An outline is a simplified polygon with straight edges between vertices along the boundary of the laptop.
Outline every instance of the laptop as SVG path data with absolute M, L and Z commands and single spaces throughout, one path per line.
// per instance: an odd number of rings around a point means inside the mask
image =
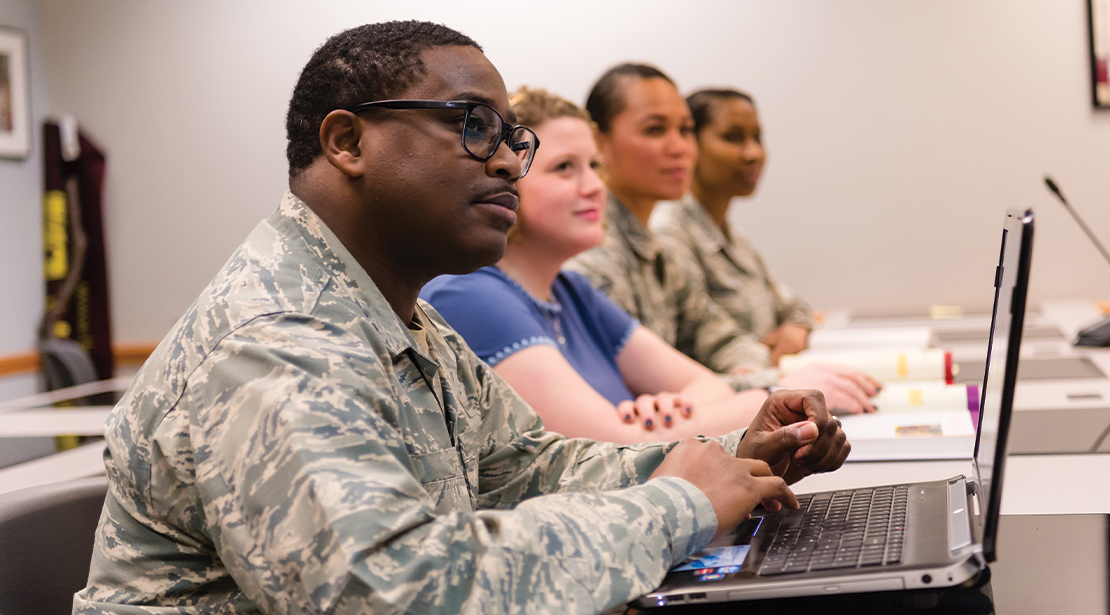
M 799 495 L 800 511 L 757 512 L 731 534 L 715 542 L 670 571 L 659 588 L 634 602 L 638 608 L 818 595 L 953 587 L 977 581 L 995 559 L 1003 474 L 1013 402 L 1031 262 L 1033 231 L 1033 212 L 1011 209 L 1006 212 L 1000 259 L 995 274 L 995 296 L 974 450 L 973 476 Z

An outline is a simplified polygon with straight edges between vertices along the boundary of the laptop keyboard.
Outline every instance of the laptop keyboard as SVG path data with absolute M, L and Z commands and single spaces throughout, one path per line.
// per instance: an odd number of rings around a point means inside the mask
M 760 568 L 759 575 L 774 575 L 833 569 L 891 565 L 901 562 L 909 485 L 900 485 L 803 495 L 799 496 L 800 510 L 788 512 L 784 518 Z

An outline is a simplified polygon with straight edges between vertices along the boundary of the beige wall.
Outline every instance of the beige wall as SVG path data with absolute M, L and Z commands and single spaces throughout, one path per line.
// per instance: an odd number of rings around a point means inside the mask
M 42 184 L 41 131 L 38 124 L 48 108 L 40 8 L 38 0 L 0 0 L 0 26 L 22 29 L 28 36 L 28 56 L 31 126 L 31 151 L 25 160 L 0 159 L 0 355 L 25 351 L 34 345 L 35 332 L 43 305 L 44 285 L 42 270 L 41 215 Z M 5 385 L 0 382 L 0 398 L 4 397 Z
M 545 86 L 580 101 L 601 70 L 629 58 L 657 63 L 687 90 L 706 85 L 735 85 L 753 92 L 761 108 L 770 159 L 758 196 L 738 204 L 733 213 L 777 273 L 819 308 L 858 306 L 889 309 L 934 303 L 987 306 L 1003 211 L 1008 206 L 1037 207 L 1039 223 L 1032 294 L 1035 298 L 1110 298 L 1110 269 L 1042 187 L 1042 174 L 1050 171 L 1095 229 L 1110 240 L 1110 114 L 1091 111 L 1084 2 L 1080 0 L 915 0 L 775 0 L 501 3 L 324 1 L 151 2 L 42 0 L 52 112 L 75 114 L 109 154 L 107 217 L 115 333 L 120 341 L 160 338 L 258 220 L 272 212 L 285 187 L 283 116 L 290 91 L 302 64 L 327 36 L 358 23 L 397 18 L 438 20 L 477 38 L 512 87 L 524 83 Z

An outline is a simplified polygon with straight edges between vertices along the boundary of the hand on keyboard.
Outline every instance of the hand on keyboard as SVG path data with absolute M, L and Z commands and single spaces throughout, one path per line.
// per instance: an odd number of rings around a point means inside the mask
M 835 470 L 843 464 L 851 450 L 851 446 L 839 424 L 828 412 L 821 391 L 779 390 L 770 396 L 750 425 L 737 450 L 737 456 L 765 460 L 775 475 L 783 477 L 787 484 L 792 484 L 811 474 Z
M 797 499 L 781 478 L 773 475 L 765 462 L 757 460 L 736 458 L 728 454 L 719 443 L 714 441 L 704 442 L 690 438 L 682 441 L 671 450 L 650 478 L 672 476 L 684 479 L 702 491 L 710 501 L 717 516 L 718 524 L 715 538 L 721 537 L 734 529 L 760 503 L 771 510 L 779 510 L 783 506 L 794 511 L 798 506 Z

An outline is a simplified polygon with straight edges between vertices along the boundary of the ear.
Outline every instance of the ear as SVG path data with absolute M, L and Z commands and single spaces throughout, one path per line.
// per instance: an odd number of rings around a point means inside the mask
M 366 152 L 363 146 L 363 123 L 357 115 L 345 110 L 334 110 L 325 117 L 321 124 L 319 135 L 322 153 L 331 165 L 347 176 L 353 178 L 360 177 L 364 171 L 362 158 Z
M 605 167 L 611 151 L 611 140 L 609 136 L 600 131 L 596 123 L 591 123 L 591 127 L 595 143 L 602 160 L 602 167 Z

